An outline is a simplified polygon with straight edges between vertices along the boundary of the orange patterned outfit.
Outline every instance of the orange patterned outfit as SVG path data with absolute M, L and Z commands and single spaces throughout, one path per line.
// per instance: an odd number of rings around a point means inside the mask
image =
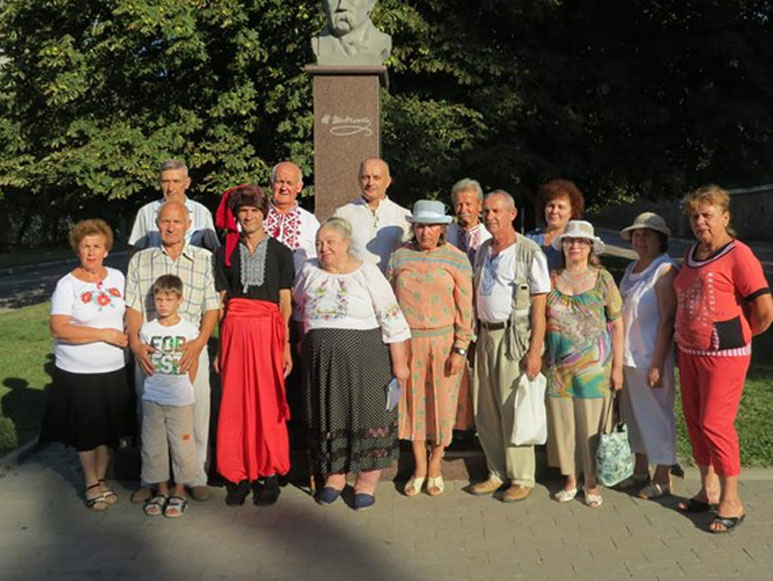
M 388 267 L 387 276 L 394 288 L 401 309 L 411 329 L 410 377 L 399 404 L 399 438 L 410 440 L 426 440 L 445 446 L 450 444 L 456 416 L 461 373 L 450 376 L 445 375 L 445 364 L 453 348 L 467 348 L 472 335 L 472 272 L 468 258 L 463 252 L 446 243 L 430 251 L 421 251 L 411 242 L 393 253 Z

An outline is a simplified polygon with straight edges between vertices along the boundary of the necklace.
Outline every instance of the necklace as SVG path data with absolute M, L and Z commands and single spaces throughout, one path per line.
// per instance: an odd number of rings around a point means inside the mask
M 578 276 L 571 276 L 565 268 L 561 273 L 561 277 L 570 284 L 575 284 L 580 283 L 585 281 L 593 274 L 593 270 L 586 267 L 584 273 Z

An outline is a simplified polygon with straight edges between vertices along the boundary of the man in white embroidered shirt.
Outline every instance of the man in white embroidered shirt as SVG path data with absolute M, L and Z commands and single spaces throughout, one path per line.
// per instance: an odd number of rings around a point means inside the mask
M 161 246 L 161 238 L 156 222 L 158 211 L 162 204 L 169 201 L 180 202 L 186 206 L 192 225 L 186 233 L 186 243 L 215 252 L 219 245 L 211 213 L 204 205 L 187 197 L 186 193 L 191 184 L 187 166 L 181 161 L 170 159 L 162 163 L 159 173 L 159 185 L 163 195 L 162 199 L 151 202 L 140 208 L 135 219 L 129 238 L 129 244 L 136 250 Z
M 384 160 L 377 158 L 367 158 L 360 164 L 359 179 L 362 197 L 339 208 L 334 212 L 334 216 L 348 219 L 352 228 L 352 252 L 358 259 L 376 264 L 385 272 L 391 253 L 411 237 L 411 228 L 406 218 L 412 212 L 392 201 L 385 195 L 391 183 L 391 178 L 388 165 Z
M 483 192 L 479 182 L 465 177 L 452 186 L 451 197 L 456 217 L 456 222 L 449 225 L 446 232 L 446 240 L 467 254 L 472 265 L 475 261 L 475 256 L 482 243 L 489 239 L 491 235 L 480 220 L 483 200 Z
M 316 257 L 315 237 L 320 224 L 316 217 L 311 213 L 299 206 L 297 198 L 303 187 L 302 172 L 297 165 L 289 161 L 283 161 L 274 166 L 272 173 L 272 185 L 273 195 L 264 224 L 266 232 L 273 238 L 281 242 L 293 252 L 294 269 L 297 274 L 305 260 Z

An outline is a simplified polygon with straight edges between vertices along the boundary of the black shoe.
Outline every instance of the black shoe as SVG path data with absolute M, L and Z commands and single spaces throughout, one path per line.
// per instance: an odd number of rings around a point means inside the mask
M 225 503 L 229 506 L 239 506 L 244 504 L 246 498 L 250 491 L 249 483 L 246 479 L 236 484 L 227 480 L 225 484 L 227 493 Z
M 268 506 L 276 503 L 279 497 L 281 491 L 279 484 L 278 478 L 275 474 L 274 476 L 263 478 L 253 484 L 253 500 L 255 505 L 262 506 Z

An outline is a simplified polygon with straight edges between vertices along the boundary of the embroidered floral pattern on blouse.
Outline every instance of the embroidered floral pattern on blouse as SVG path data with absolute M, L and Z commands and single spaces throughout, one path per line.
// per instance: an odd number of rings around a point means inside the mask
M 264 227 L 270 236 L 282 243 L 293 251 L 297 250 L 300 245 L 300 240 L 301 218 L 299 209 L 297 204 L 285 214 L 280 213 L 273 205 L 269 207 L 269 210 L 264 223 Z
M 101 311 L 103 307 L 111 306 L 111 308 L 115 308 L 115 306 L 112 302 L 111 297 L 121 298 L 120 290 L 114 287 L 109 288 L 106 292 L 102 289 L 100 283 L 95 291 L 85 291 L 80 294 L 80 300 L 85 304 L 94 303 L 98 305 L 98 310 Z
M 380 323 L 396 319 L 402 315 L 400 308 L 396 302 L 389 305 L 382 309 L 376 310 L 376 317 Z
M 348 308 L 348 296 L 349 292 L 346 280 L 342 280 L 333 281 L 323 280 L 319 287 L 314 290 L 308 301 L 306 309 L 311 319 L 319 319 L 327 321 L 343 318 L 347 316 Z M 338 288 L 335 294 L 333 305 L 329 306 L 323 304 L 327 295 L 328 282 L 338 282 Z

